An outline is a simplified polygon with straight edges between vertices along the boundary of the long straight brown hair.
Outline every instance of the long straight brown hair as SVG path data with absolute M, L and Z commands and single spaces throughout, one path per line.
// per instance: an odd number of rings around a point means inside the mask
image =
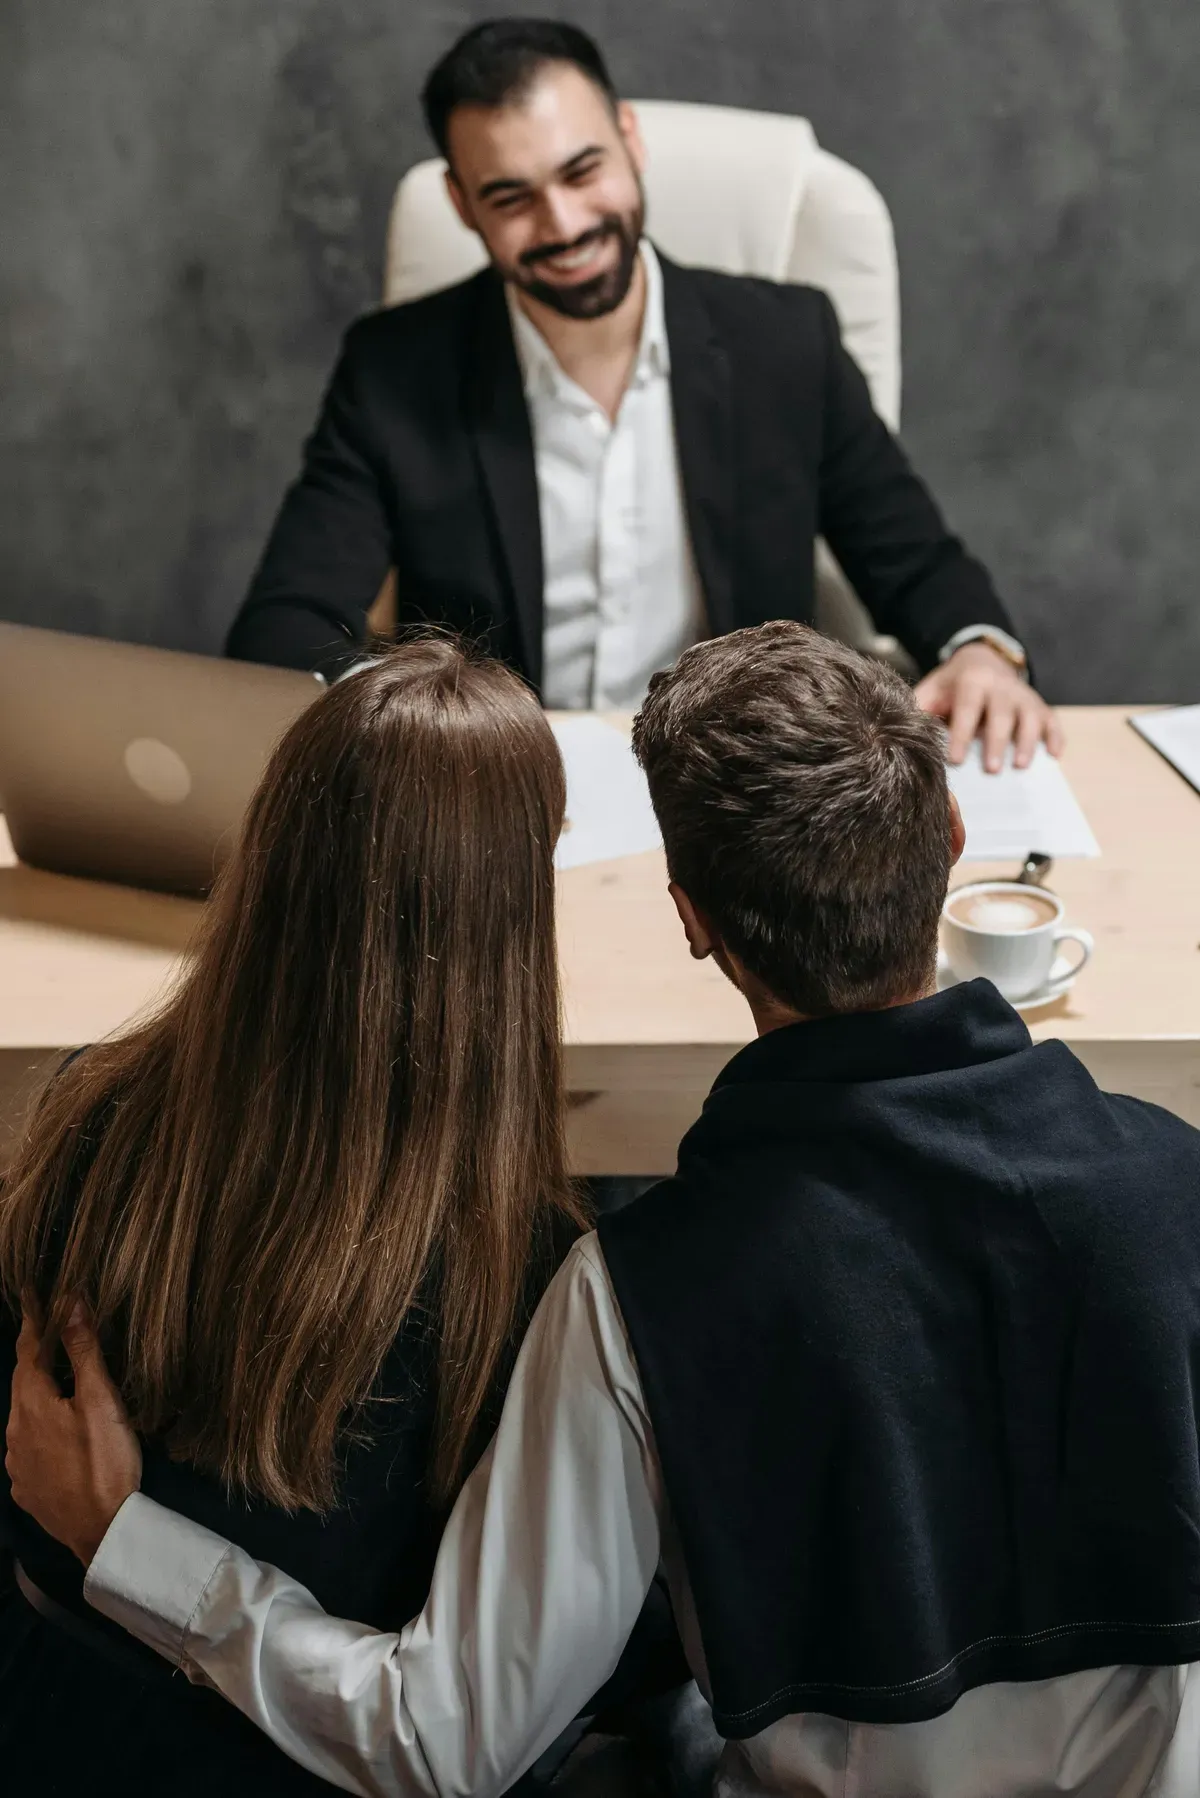
M 437 1359 L 437 1407 L 430 1487 L 444 1501 L 460 1484 L 482 1406 L 525 1317 L 531 1258 L 559 1216 L 579 1219 L 564 1160 L 553 862 L 566 797 L 559 751 L 535 697 L 511 672 L 436 637 L 401 647 L 323 694 L 280 741 L 250 808 L 241 839 L 215 890 L 201 946 L 173 995 L 147 1023 L 81 1054 L 50 1083 L 8 1182 L 0 1213 L 0 1277 L 11 1299 L 34 1304 L 53 1331 L 78 1295 L 99 1321 L 135 1426 L 234 1489 L 287 1508 L 327 1508 L 336 1500 L 339 1442 L 361 1422 L 384 1358 L 412 1306 L 427 1306 Z

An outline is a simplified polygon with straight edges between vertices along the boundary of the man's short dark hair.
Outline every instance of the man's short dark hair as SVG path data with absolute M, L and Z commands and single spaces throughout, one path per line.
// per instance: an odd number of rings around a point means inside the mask
M 951 825 L 942 726 L 918 708 L 906 683 L 890 668 L 797 624 L 777 621 L 707 641 L 686 652 L 672 671 L 655 676 L 634 726 L 634 751 L 646 773 L 671 876 L 710 922 L 728 948 L 773 997 L 807 1017 L 881 1007 L 923 992 L 934 976 L 939 919 L 951 868 Z
M 591 37 L 575 26 L 555 20 L 531 18 L 508 18 L 484 22 L 463 34 L 429 73 L 421 97 L 427 127 L 442 156 L 448 156 L 448 127 L 452 110 L 466 103 L 496 108 L 522 99 L 547 63 L 573 64 L 597 86 L 615 111 L 617 94 L 601 52 Z

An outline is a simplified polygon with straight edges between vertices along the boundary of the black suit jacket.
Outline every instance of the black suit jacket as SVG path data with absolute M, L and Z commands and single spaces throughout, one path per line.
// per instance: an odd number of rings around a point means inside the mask
M 400 624 L 434 621 L 471 633 L 541 686 L 543 567 L 532 433 L 502 285 L 490 268 L 457 287 L 358 320 L 347 335 L 297 482 L 289 490 L 226 648 L 236 657 L 335 672 L 364 640 L 366 615 L 390 566 L 396 566 Z M 873 410 L 864 377 L 842 344 L 832 303 L 816 289 L 681 267 L 661 256 L 675 423 L 687 518 L 711 629 L 718 633 L 784 616 L 811 621 L 814 602 L 814 540 L 822 534 L 881 629 L 899 638 L 924 670 L 957 629 L 984 622 L 1013 629 L 985 571 L 951 534 L 897 442 Z

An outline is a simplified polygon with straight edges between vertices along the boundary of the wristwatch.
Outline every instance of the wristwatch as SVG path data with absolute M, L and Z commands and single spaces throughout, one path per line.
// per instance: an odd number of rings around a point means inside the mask
M 1028 657 L 1022 645 L 1007 632 L 995 625 L 967 626 L 954 634 L 940 650 L 938 660 L 943 665 L 961 648 L 972 642 L 982 642 L 999 654 L 1018 674 L 1027 679 L 1029 668 Z

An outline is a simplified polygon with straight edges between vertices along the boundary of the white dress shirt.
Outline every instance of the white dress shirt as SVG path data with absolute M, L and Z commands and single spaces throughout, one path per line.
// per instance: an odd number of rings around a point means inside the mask
M 705 633 L 704 606 L 685 513 L 672 409 L 661 269 L 653 248 L 644 240 L 640 251 L 647 281 L 644 321 L 636 360 L 615 421 L 562 370 L 549 347 L 508 288 L 509 311 L 532 427 L 544 562 L 543 695 L 547 707 L 569 709 L 633 709 L 644 699 L 651 674 L 670 665 Z
M 506 299 L 532 428 L 543 554 L 543 698 L 551 709 L 631 710 L 642 704 L 652 673 L 672 666 L 682 652 L 707 634 L 703 594 L 691 544 L 675 434 L 661 265 L 649 240 L 643 239 L 640 252 L 646 276 L 646 303 L 638 354 L 615 421 L 565 372 L 509 286 Z M 1003 641 L 1018 657 L 1025 653 L 1014 639 L 994 626 L 975 625 L 959 630 L 941 652 L 942 660 L 970 641 L 990 637 Z
M 689 1661 L 701 1689 L 707 1689 L 705 1663 L 687 1577 L 674 1535 L 640 1380 L 597 1238 L 578 1243 L 545 1295 L 522 1347 L 496 1438 L 463 1489 L 447 1526 L 424 1611 L 397 1634 L 329 1617 L 297 1581 L 137 1493 L 125 1501 L 92 1562 L 84 1590 L 89 1601 L 189 1674 L 214 1685 L 295 1759 L 337 1786 L 376 1798 L 492 1798 L 506 1789 L 565 1728 L 614 1669 L 661 1559 Z M 726 1744 L 716 1779 L 717 1798 L 1045 1798 L 1196 1798 L 1200 1788 L 1200 1666 L 1154 1668 L 1110 1667 L 1050 1681 L 978 1687 L 935 1720 L 897 1726 L 854 1725 L 815 1713 L 787 1716 L 749 1740 Z

